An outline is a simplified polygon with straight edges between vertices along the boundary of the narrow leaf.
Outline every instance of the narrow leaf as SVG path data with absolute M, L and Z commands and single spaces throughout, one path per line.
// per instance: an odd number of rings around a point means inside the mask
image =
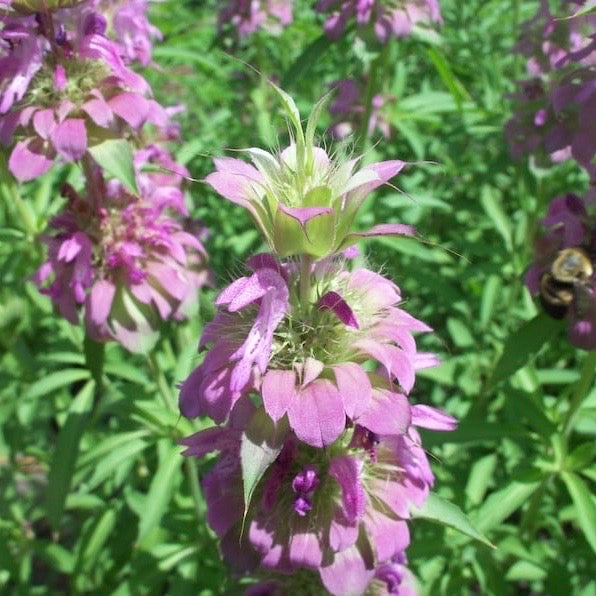
M 48 477 L 48 485 L 46 493 L 46 509 L 49 520 L 54 529 L 58 530 L 65 503 L 70 487 L 79 448 L 79 444 L 87 423 L 88 418 L 92 408 L 95 385 L 95 381 L 89 380 L 79 392 L 72 403 L 67 416 L 66 421 L 58 437 Z
M 411 507 L 411 512 L 414 518 L 422 518 L 430 520 L 452 528 L 471 538 L 475 539 L 492 548 L 496 547 L 476 529 L 468 518 L 458 506 L 432 493 L 428 497 L 422 508 Z
M 151 482 L 146 501 L 150 505 L 143 510 L 140 517 L 137 544 L 143 547 L 143 542 L 149 534 L 159 523 L 163 515 L 167 509 L 176 486 L 174 479 L 182 463 L 181 450 L 179 446 L 171 444 L 169 439 L 160 440 L 160 460 L 158 468 Z
M 528 482 L 523 482 L 515 481 L 502 489 L 490 495 L 480 508 L 475 517 L 475 524 L 480 532 L 487 532 L 498 525 L 526 503 L 531 496 L 540 485 L 540 481 Z
M 116 511 L 110 508 L 103 512 L 101 516 L 90 526 L 83 536 L 81 542 L 81 546 L 75 569 L 75 575 L 85 574 L 91 569 L 95 567 L 103 547 L 113 531 L 116 523 Z
M 283 76 L 281 86 L 286 88 L 290 85 L 295 85 L 298 80 L 302 77 L 331 46 L 327 34 L 323 34 L 316 39 L 308 46 L 304 50 L 294 62 Z
M 90 373 L 87 369 L 81 368 L 68 368 L 43 376 L 43 378 L 33 384 L 25 391 L 24 398 L 29 399 L 37 398 L 50 393 L 61 387 L 73 384 L 73 383 L 89 379 Z
M 563 472 L 562 477 L 575 506 L 577 521 L 587 540 L 596 554 L 596 505 L 591 492 L 582 479 L 576 474 L 569 472 Z
M 554 336 L 562 327 L 562 322 L 554 319 L 543 313 L 539 313 L 537 316 L 524 324 L 508 338 L 503 349 L 503 353 L 496 366 L 486 389 L 490 389 L 503 380 L 508 378 L 520 368 L 525 365 L 528 360 L 540 350 L 542 346 Z
M 509 216 L 505 213 L 497 197 L 494 189 L 488 185 L 484 185 L 481 190 L 480 197 L 480 201 L 490 221 L 495 229 L 503 239 L 506 247 L 510 252 L 512 249 L 512 233 L 510 220 Z

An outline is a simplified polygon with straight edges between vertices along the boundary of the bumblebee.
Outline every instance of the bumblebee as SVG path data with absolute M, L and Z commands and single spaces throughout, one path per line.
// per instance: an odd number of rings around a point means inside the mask
M 591 259 L 584 249 L 577 247 L 571 247 L 559 251 L 549 270 L 543 273 L 540 279 L 540 301 L 545 311 L 554 318 L 561 319 L 565 317 L 571 305 L 583 291 L 593 275 L 594 268 Z

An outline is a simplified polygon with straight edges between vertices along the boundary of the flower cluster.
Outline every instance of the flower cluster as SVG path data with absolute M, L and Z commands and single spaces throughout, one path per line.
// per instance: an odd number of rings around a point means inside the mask
M 167 208 L 186 211 L 179 188 L 163 186 L 155 189 L 142 178 L 151 174 L 139 174 L 141 192 L 136 196 L 117 181 L 104 182 L 99 169 L 95 169 L 93 184 L 88 186 L 88 196 L 81 196 L 67 185 L 62 190 L 68 201 L 65 210 L 50 222 L 56 233 L 43 238 L 48 246 L 48 260 L 40 267 L 34 279 L 42 291 L 50 297 L 62 316 L 75 325 L 79 320 L 79 309 L 83 309 L 87 333 L 97 341 L 116 340 L 133 352 L 145 351 L 157 340 L 157 328 L 160 320 L 187 318 L 196 312 L 198 289 L 209 282 L 205 251 L 196 234 L 186 231 L 183 225 L 167 213 Z M 147 155 L 142 155 L 137 160 L 138 166 Z
M 420 23 L 442 23 L 438 0 L 369 0 L 364 2 L 360 0 L 319 0 L 316 5 L 316 10 L 325 13 L 331 12 L 325 23 L 324 28 L 329 37 L 335 39 L 340 38 L 353 18 L 359 28 L 371 28 L 379 41 L 384 44 L 392 37 L 402 38 L 410 35 L 414 27 Z
M 349 230 L 365 195 L 403 169 L 403 161 L 383 162 L 356 169 L 357 160 L 342 160 L 311 144 L 314 125 L 322 104 L 316 107 L 304 133 L 293 101 L 279 89 L 292 124 L 292 145 L 277 156 L 253 148 L 247 151 L 254 165 L 235 159 L 216 159 L 217 171 L 206 180 L 225 197 L 248 208 L 274 253 L 257 254 L 246 261 L 249 273 L 232 282 L 216 299 L 217 313 L 203 331 L 199 348 L 207 351 L 203 360 L 181 386 L 179 405 L 185 417 L 209 416 L 219 425 L 184 439 L 187 455 L 201 457 L 214 450 L 220 454 L 203 484 L 208 505 L 208 522 L 220 538 L 223 555 L 237 573 L 255 573 L 265 581 L 248 591 L 255 594 L 291 593 L 298 580 L 301 593 L 319 593 L 322 587 L 333 594 L 362 594 L 376 586 L 401 594 L 409 594 L 411 581 L 404 552 L 409 543 L 410 508 L 423 506 L 434 479 L 416 427 L 450 431 L 457 425 L 453 417 L 428 406 L 410 403 L 417 370 L 438 364 L 435 355 L 417 350 L 414 335 L 431 329 L 402 309 L 400 289 L 386 277 L 351 263 L 352 246 L 360 236 Z M 414 233 L 408 226 L 387 225 L 374 228 L 369 234 Z
M 293 18 L 292 0 L 229 0 L 219 14 L 218 25 L 220 30 L 228 23 L 236 28 L 239 37 L 244 38 L 254 33 L 259 29 L 263 28 L 272 33 L 279 33 L 283 28 L 291 23 Z
M 548 230 L 536 241 L 534 262 L 526 274 L 526 284 L 531 292 L 539 295 L 543 306 L 547 313 L 556 318 L 568 317 L 568 336 L 570 342 L 578 347 L 588 350 L 596 349 L 596 195 L 593 188 L 583 199 L 573 194 L 557 197 L 551 202 L 547 215 L 540 223 Z
M 19 181 L 34 179 L 48 170 L 58 156 L 67 161 L 81 160 L 89 147 L 106 139 L 134 135 L 147 121 L 161 128 L 168 125 L 169 115 L 165 109 L 149 97 L 150 89 L 145 80 L 129 68 L 125 61 L 127 57 L 147 58 L 147 37 L 141 33 L 142 27 L 134 27 L 142 18 L 137 15 L 136 20 L 126 17 L 137 6 L 126 6 L 112 14 L 113 29 L 121 35 L 125 45 L 107 37 L 107 19 L 95 9 L 97 2 L 63 3 L 49 11 L 46 2 L 28 3 L 12 2 L 10 11 L 1 12 L 0 49 L 0 142 L 7 146 L 16 141 L 9 160 L 9 168 Z M 25 12 L 21 6 L 39 3 Z M 62 4 L 77 4 L 61 9 Z
M 351 79 L 336 80 L 330 85 L 336 94 L 334 101 L 329 105 L 329 113 L 335 118 L 330 131 L 335 138 L 343 139 L 357 131 L 363 117 L 367 116 L 363 98 L 362 86 L 358 81 Z M 382 109 L 390 98 L 382 94 L 377 94 L 372 97 L 367 132 L 370 136 L 377 128 L 386 140 L 391 136 L 390 124 L 383 118 Z
M 527 70 L 531 78 L 520 82 L 519 89 L 512 97 L 516 107 L 516 114 L 506 123 L 505 133 L 513 155 L 518 158 L 525 154 L 534 154 L 542 164 L 548 161 L 558 162 L 573 158 L 586 169 L 593 179 L 596 175 L 596 167 L 593 162 L 596 149 L 596 111 L 596 40 L 592 34 L 596 20 L 593 14 L 575 15 L 585 2 L 568 2 L 561 5 L 569 14 L 552 16 L 547 1 L 543 0 L 536 16 L 523 25 L 523 37 L 516 49 L 528 59 Z
M 80 163 L 85 180 L 80 193 L 65 184 L 62 194 L 68 199 L 64 210 L 49 223 L 53 231 L 45 236 L 49 257 L 33 278 L 42 292 L 48 295 L 62 316 L 76 324 L 82 311 L 88 335 L 98 341 L 116 340 L 132 351 L 145 351 L 156 341 L 159 321 L 187 317 L 197 309 L 197 290 L 209 281 L 205 251 L 198 237 L 203 233 L 201 225 L 180 219 L 189 216 L 181 183 L 189 172 L 172 158 L 161 143 L 177 137 L 177 129 L 170 117 L 181 108 L 164 108 L 151 98 L 147 81 L 128 67 L 133 60 L 145 65 L 151 62 L 152 40 L 160 34 L 146 19 L 146 0 L 2 0 L 0 14 L 0 142 L 13 147 L 7 166 L 19 181 L 31 180 L 47 171 L 58 157 Z M 127 149 L 118 151 L 119 169 L 131 171 L 120 181 L 107 179 L 100 167 L 105 161 L 96 150 L 107 140 Z M 154 125 L 153 135 L 140 131 L 147 122 Z M 104 146 L 102 152 L 115 151 L 116 145 Z M 134 160 L 128 148 L 134 144 Z

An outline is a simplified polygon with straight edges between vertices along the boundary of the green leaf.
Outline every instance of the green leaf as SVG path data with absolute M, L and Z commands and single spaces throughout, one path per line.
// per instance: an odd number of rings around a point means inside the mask
M 148 384 L 149 380 L 145 371 L 130 363 L 123 361 L 116 362 L 106 362 L 104 365 L 104 372 L 109 375 L 112 375 L 142 386 Z
M 457 347 L 464 348 L 474 345 L 474 339 L 466 325 L 461 320 L 451 317 L 447 321 L 447 329 L 454 343 Z
M 248 510 L 255 489 L 260 479 L 279 454 L 283 445 L 283 441 L 287 433 L 287 425 L 282 421 L 276 426 L 262 407 L 253 416 L 246 430 L 242 435 L 240 453 L 243 483 L 245 514 Z
M 495 189 L 485 184 L 481 190 L 480 197 L 480 201 L 488 217 L 488 219 L 503 239 L 506 247 L 510 252 L 512 249 L 512 231 L 509 216 L 503 210 L 500 202 L 496 195 Z
M 527 363 L 531 356 L 535 355 L 545 343 L 549 341 L 558 331 L 562 329 L 563 323 L 550 317 L 544 313 L 539 313 L 536 317 L 525 323 L 507 339 L 501 356 L 487 385 L 487 390 L 491 389 L 500 382 L 506 379 Z
M 582 479 L 572 472 L 563 472 L 561 475 L 566 485 L 575 506 L 576 518 L 578 523 L 593 551 L 596 552 L 596 505 L 591 492 Z
M 525 561 L 517 561 L 510 567 L 505 576 L 508 581 L 518 582 L 521 581 L 533 581 L 542 580 L 546 577 L 547 573 L 542 567 L 530 561 Z
M 294 61 L 282 78 L 281 86 L 285 88 L 295 84 L 316 62 L 328 50 L 331 45 L 327 34 L 322 34 L 303 50 L 299 57 Z
M 75 568 L 74 575 L 86 574 L 95 564 L 101 552 L 103 547 L 113 531 L 116 523 L 116 511 L 112 508 L 104 511 L 101 516 L 92 523 L 86 530 L 81 539 L 79 552 Z
M 590 441 L 591 442 L 582 443 L 571 452 L 565 459 L 565 468 L 570 471 L 581 470 L 589 466 L 593 462 L 596 457 L 596 442 Z
M 68 575 L 72 573 L 74 566 L 74 557 L 73 553 L 57 543 L 46 541 L 38 541 L 33 542 L 33 547 L 37 555 L 48 563 L 52 568 L 60 573 Z
M 514 481 L 502 489 L 491 494 L 486 500 L 477 512 L 475 516 L 475 522 L 476 526 L 480 532 L 487 532 L 497 526 L 518 509 L 524 505 L 541 484 L 539 481 L 529 482 L 524 482 Z
M 480 306 L 480 324 L 481 328 L 486 328 L 488 324 L 491 320 L 494 314 L 495 306 L 498 302 L 499 296 L 501 291 L 502 285 L 501 277 L 492 273 L 486 280 L 482 294 Z
M 416 518 L 422 518 L 430 520 L 452 528 L 471 538 L 475 539 L 492 548 L 496 547 L 476 529 L 468 518 L 460 508 L 455 504 L 445 500 L 435 494 L 430 493 L 422 508 L 411 507 L 412 516 Z
M 92 409 L 95 384 L 94 380 L 89 380 L 76 396 L 69 409 L 65 424 L 59 433 L 48 477 L 48 486 L 46 492 L 46 509 L 49 521 L 54 529 L 58 529 L 64 508 L 65 502 L 70 489 L 71 481 L 78 453 L 80 440 L 86 427 L 88 418 Z
M 434 65 L 441 79 L 459 106 L 465 101 L 472 98 L 461 82 L 456 77 L 451 68 L 447 59 L 435 48 L 432 47 L 427 49 L 427 54 Z
M 470 504 L 475 505 L 479 505 L 482 501 L 491 482 L 493 477 L 497 462 L 497 458 L 496 454 L 492 453 L 476 461 L 471 468 L 469 477 L 465 489 L 465 493 L 468 498 Z
M 116 472 L 122 471 L 124 465 L 148 447 L 148 442 L 141 439 L 136 439 L 122 445 L 117 449 L 108 453 L 93 467 L 93 472 L 90 478 L 85 483 L 87 490 L 92 490 L 107 479 L 113 477 Z
M 89 379 L 90 373 L 87 369 L 79 368 L 69 368 L 45 375 L 44 374 L 43 378 L 31 385 L 25 392 L 23 397 L 27 399 L 34 399 L 50 393 L 61 387 L 67 386 L 77 382 Z
M 145 546 L 144 542 L 152 530 L 157 526 L 168 507 L 176 486 L 175 478 L 182 463 L 181 449 L 178 445 L 172 444 L 170 439 L 163 439 L 158 443 L 159 459 L 159 465 L 150 485 L 146 500 L 149 506 L 145 507 L 140 517 L 137 544 L 141 547 Z
M 135 173 L 133 163 L 133 152 L 131 146 L 126 140 L 120 139 L 109 139 L 96 145 L 89 147 L 88 150 L 98 165 L 102 167 L 107 173 L 116 178 L 124 184 L 126 188 L 135 194 L 139 192 L 137 187 Z

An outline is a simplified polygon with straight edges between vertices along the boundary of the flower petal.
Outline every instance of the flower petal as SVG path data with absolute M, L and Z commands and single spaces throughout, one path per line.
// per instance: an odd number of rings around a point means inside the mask
M 290 425 L 299 439 L 315 447 L 323 447 L 334 442 L 345 429 L 345 415 L 341 397 L 335 386 L 330 381 L 323 379 L 317 379 L 301 390 L 289 408 L 288 413 Z
M 268 415 L 276 422 L 284 415 L 292 403 L 296 396 L 295 379 L 295 372 L 292 370 L 268 370 L 264 377 L 261 388 L 261 392 L 265 409 Z

